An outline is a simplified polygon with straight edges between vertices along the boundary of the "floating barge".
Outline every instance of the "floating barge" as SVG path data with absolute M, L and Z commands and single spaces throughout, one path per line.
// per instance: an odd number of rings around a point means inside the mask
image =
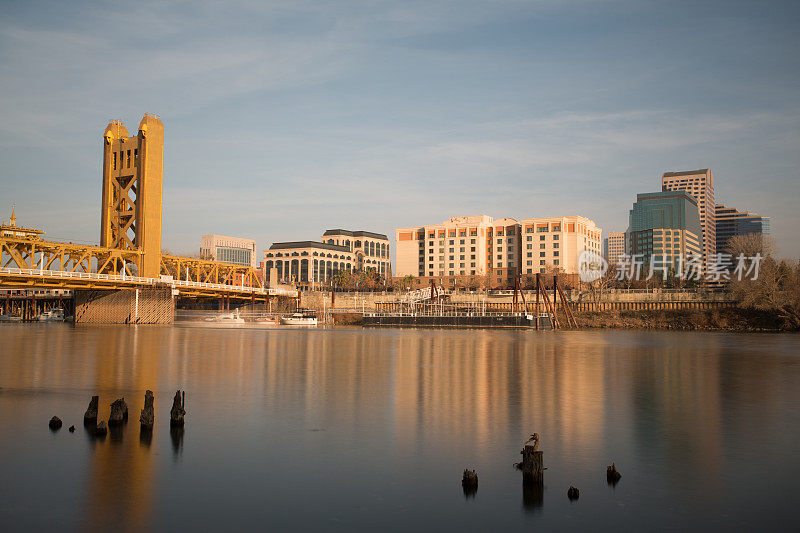
M 539 316 L 522 313 L 498 313 L 494 314 L 460 313 L 433 315 L 433 314 L 397 313 L 367 313 L 363 315 L 363 326 L 431 327 L 479 327 L 536 328 L 538 319 L 538 329 L 552 329 L 550 318 L 546 313 Z

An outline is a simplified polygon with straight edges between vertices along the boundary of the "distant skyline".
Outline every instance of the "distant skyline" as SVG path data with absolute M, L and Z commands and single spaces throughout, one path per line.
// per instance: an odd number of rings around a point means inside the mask
M 15 202 L 19 224 L 45 229 L 49 239 L 97 243 L 99 238 L 102 132 L 109 119 L 122 119 L 133 134 L 144 111 L 160 115 L 165 127 L 163 246 L 179 253 L 197 253 L 203 233 L 255 238 L 260 258 L 272 242 L 317 239 L 329 227 L 373 231 L 394 238 L 394 228 L 438 223 L 451 216 L 482 214 L 523 218 L 579 214 L 593 219 L 605 232 L 624 231 L 637 193 L 660 191 L 662 172 L 712 168 L 717 202 L 769 217 L 781 257 L 800 258 L 800 90 L 800 6 L 797 2 L 552 0 L 472 2 L 468 1 L 200 2 L 2 2 L 0 42 L 0 219 L 7 220 Z

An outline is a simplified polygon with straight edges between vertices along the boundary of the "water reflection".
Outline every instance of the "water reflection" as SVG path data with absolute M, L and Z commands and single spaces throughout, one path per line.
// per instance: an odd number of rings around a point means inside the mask
M 149 432 L 135 423 L 110 428 L 109 439 L 96 439 L 93 428 L 85 428 L 88 455 L 81 525 L 100 530 L 123 520 L 133 529 L 146 528 L 156 521 L 154 499 L 170 475 L 190 461 L 192 451 L 207 448 L 204 467 L 215 468 L 215 455 L 236 444 L 263 461 L 282 462 L 295 446 L 313 453 L 323 444 L 333 457 L 307 455 L 311 467 L 355 470 L 360 462 L 433 475 L 435 464 L 459 469 L 463 463 L 508 466 L 518 458 L 519 445 L 535 430 L 541 435 L 549 475 L 603 475 L 607 464 L 639 464 L 663 477 L 655 481 L 665 492 L 685 490 L 687 475 L 699 493 L 722 491 L 732 449 L 741 454 L 736 436 L 750 431 L 788 440 L 799 435 L 786 427 L 792 401 L 798 399 L 798 368 L 781 358 L 783 342 L 796 348 L 796 340 L 777 340 L 770 356 L 761 355 L 764 342 L 719 335 L 683 335 L 632 333 L 543 333 L 478 330 L 354 330 L 256 331 L 194 330 L 166 327 L 50 328 L 4 327 L 0 377 L 0 423 L 48 418 L 61 393 L 77 413 L 93 393 L 101 396 L 99 419 L 107 419 L 111 399 L 123 396 L 135 399 L 129 406 L 136 421 L 147 388 L 155 392 L 155 429 Z M 174 390 L 188 390 L 191 396 L 191 446 L 184 451 L 184 428 L 169 428 L 168 408 Z M 540 516 L 546 508 L 542 483 L 522 485 L 523 508 Z M 160 463 L 159 450 L 172 462 Z
M 170 428 L 170 435 L 173 451 L 176 458 L 180 456 L 182 451 L 183 445 L 184 427 L 175 426 Z
M 544 496 L 544 484 L 540 481 L 529 481 L 523 480 L 523 507 L 528 511 L 535 512 L 543 506 Z

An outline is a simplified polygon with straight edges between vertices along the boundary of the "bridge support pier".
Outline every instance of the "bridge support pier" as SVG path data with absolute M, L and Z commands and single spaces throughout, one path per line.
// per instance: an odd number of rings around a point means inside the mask
M 75 324 L 170 324 L 174 322 L 175 304 L 171 288 L 159 288 L 125 289 L 112 291 L 106 290 L 75 290 L 74 294 L 75 318 Z

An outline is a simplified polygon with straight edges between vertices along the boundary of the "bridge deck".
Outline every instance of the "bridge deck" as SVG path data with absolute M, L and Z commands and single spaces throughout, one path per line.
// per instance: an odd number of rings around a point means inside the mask
M 170 287 L 182 296 L 199 297 L 212 297 L 221 295 L 244 298 L 264 299 L 268 296 L 276 296 L 297 297 L 297 290 L 273 288 L 250 287 L 241 285 L 221 284 L 159 278 L 148 278 L 122 275 L 60 271 L 42 269 L 25 269 L 9 267 L 0 267 L 0 285 L 21 287 L 30 286 L 72 289 L 104 289 L 108 290 L 143 287 Z

